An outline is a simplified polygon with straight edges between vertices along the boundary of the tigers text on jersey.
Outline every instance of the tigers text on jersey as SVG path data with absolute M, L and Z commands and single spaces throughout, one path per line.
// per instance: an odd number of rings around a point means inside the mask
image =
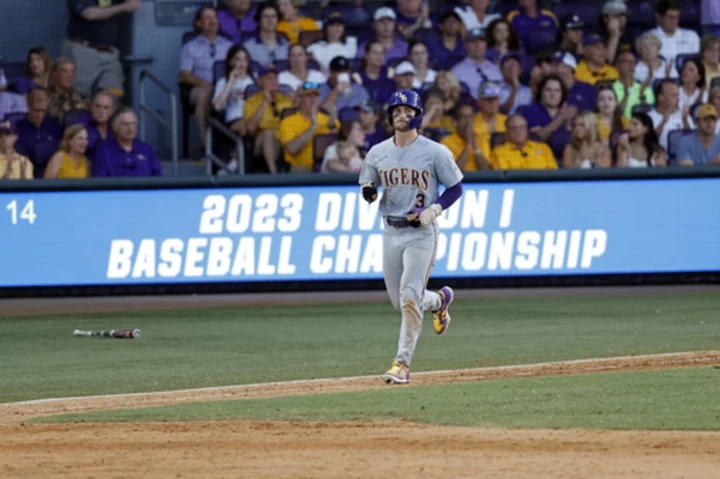
M 359 177 L 359 184 L 373 183 L 384 188 L 379 207 L 380 216 L 405 216 L 416 207 L 427 207 L 437 201 L 440 183 L 448 189 L 462 180 L 463 176 L 448 148 L 423 136 L 419 136 L 412 144 L 404 148 L 398 148 L 393 137 L 375 145 L 368 153 L 363 163 L 363 167 Z

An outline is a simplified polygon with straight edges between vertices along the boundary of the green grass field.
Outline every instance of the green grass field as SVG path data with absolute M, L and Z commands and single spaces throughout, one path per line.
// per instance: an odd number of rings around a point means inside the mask
M 386 303 L 271 308 L 214 309 L 129 313 L 65 315 L 0 319 L 0 403 L 41 398 L 166 390 L 298 379 L 383 374 L 395 353 L 400 315 Z M 498 298 L 455 302 L 452 307 L 453 323 L 448 333 L 438 338 L 432 331 L 428 314 L 413 365 L 413 371 L 463 368 L 639 354 L 717 349 L 720 342 L 719 295 L 709 292 L 673 294 L 628 294 L 615 296 Z M 140 327 L 144 336 L 138 340 L 72 337 L 73 328 L 98 329 Z

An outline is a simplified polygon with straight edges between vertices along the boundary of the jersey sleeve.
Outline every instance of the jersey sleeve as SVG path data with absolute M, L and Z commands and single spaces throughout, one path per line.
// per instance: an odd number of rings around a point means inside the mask
M 435 162 L 435 173 L 440 183 L 446 187 L 451 187 L 462 181 L 463 175 L 455 160 L 455 159 L 451 151 L 444 145 L 438 144 Z
M 372 183 L 379 187 L 379 182 L 380 178 L 376 167 L 374 163 L 374 158 L 376 158 L 376 153 L 371 149 L 363 162 L 363 165 L 359 177 L 358 184 L 363 185 L 368 183 Z

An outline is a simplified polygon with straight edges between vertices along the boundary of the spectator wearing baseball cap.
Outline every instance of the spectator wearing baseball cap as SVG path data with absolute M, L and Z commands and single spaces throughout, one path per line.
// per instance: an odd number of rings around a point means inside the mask
M 487 43 L 485 30 L 481 29 L 475 29 L 468 32 L 465 39 L 465 47 L 468 53 L 467 57 L 453 67 L 452 71 L 458 79 L 467 85 L 472 96 L 477 99 L 480 84 L 484 81 L 488 81 L 502 82 L 502 75 L 497 65 L 493 63 L 486 58 Z
M 503 77 L 503 81 L 500 85 L 500 93 L 499 97 L 501 105 L 501 111 L 514 114 L 518 108 L 532 103 L 532 90 L 521 83 L 520 78 L 522 71 L 521 63 L 519 55 L 515 53 L 511 53 L 504 56 L 500 62 L 500 67 Z
M 632 115 L 632 109 L 637 105 L 643 104 L 648 105 L 654 105 L 655 101 L 654 91 L 648 85 L 644 85 L 635 79 L 636 58 L 633 52 L 629 50 L 625 50 L 617 53 L 615 65 L 619 73 L 619 78 L 612 85 L 623 113 L 624 118 L 629 120 Z
M 459 168 L 464 171 L 476 171 L 480 169 L 490 169 L 489 153 L 484 153 L 480 145 L 481 140 L 479 136 L 475 131 L 473 126 L 475 114 L 473 106 L 467 103 L 461 103 L 456 107 L 454 112 L 455 132 L 448 136 L 442 139 L 440 143 L 446 146 L 451 152 Z
M 473 125 L 474 131 L 477 136 L 477 143 L 482 153 L 481 161 L 486 161 L 490 158 L 491 150 L 491 138 L 493 133 L 504 133 L 506 130 L 506 115 L 500 113 L 500 87 L 498 83 L 486 81 L 481 84 L 479 88 L 477 103 L 479 110 L 475 117 Z
M 439 23 L 440 37 L 428 40 L 428 47 L 431 58 L 442 59 L 452 56 L 465 56 L 467 53 L 464 46 L 461 32 L 462 28 L 462 23 L 457 13 L 453 10 L 447 10 L 439 17 Z
M 341 56 L 337 56 L 329 64 L 330 70 L 327 82 L 321 84 L 319 88 L 321 108 L 327 111 L 339 111 L 345 108 L 350 108 L 358 106 L 369 99 L 369 93 L 363 86 L 351 81 L 350 70 L 350 63 L 348 59 Z
M 317 83 L 306 82 L 297 90 L 298 106 L 298 111 L 282 120 L 280 124 L 280 140 L 285 153 L 285 161 L 291 165 L 290 173 L 309 173 L 313 171 L 314 161 L 313 140 L 316 135 L 328 134 L 337 131 L 340 126 L 339 122 L 333 117 L 319 111 L 319 87 Z
M 226 0 L 225 3 L 228 8 L 218 9 L 218 21 L 221 32 L 229 38 L 236 44 L 240 44 L 241 32 L 254 32 L 258 29 L 255 20 L 255 16 L 256 12 L 255 8 L 251 8 L 251 0 Z
M 674 64 L 678 55 L 687 54 L 697 54 L 700 50 L 700 39 L 697 33 L 693 30 L 683 28 L 679 28 L 679 24 L 683 2 L 680 0 L 659 0 L 657 7 L 657 13 L 658 27 L 650 31 L 661 41 L 660 55 L 667 60 Z
M 355 82 L 362 85 L 367 91 L 370 97 L 374 100 L 383 105 L 387 102 L 392 94 L 395 90 L 395 83 L 390 76 L 388 67 L 383 65 L 384 57 L 384 52 L 382 44 L 377 41 L 371 41 L 365 45 L 365 54 L 358 71 L 352 75 Z
M 416 0 L 397 0 L 395 12 L 396 16 L 396 25 L 397 31 L 401 33 L 408 41 L 413 38 L 418 29 L 425 28 L 433 28 L 433 23 L 430 19 L 429 14 L 429 7 L 426 1 Z
M 277 31 L 286 35 L 289 40 L 291 45 L 297 43 L 301 32 L 308 31 L 316 31 L 320 30 L 318 23 L 313 19 L 300 15 L 296 4 L 298 0 L 276 0 L 276 4 L 280 13 L 282 18 L 277 27 Z
M 573 54 L 577 59 L 583 55 L 583 31 L 585 24 L 583 20 L 577 14 L 567 14 L 560 20 L 559 45 L 559 50 Z
M 715 133 L 718 121 L 718 114 L 716 108 L 711 104 L 704 104 L 697 109 L 696 116 L 698 128 L 697 132 L 692 135 L 685 135 L 679 141 L 677 151 L 676 160 L 677 166 L 689 166 L 720 165 L 720 136 Z
M 389 59 L 407 57 L 408 51 L 408 43 L 396 34 L 395 28 L 397 15 L 391 7 L 380 7 L 375 12 L 374 17 L 375 38 L 370 41 L 375 41 L 381 44 L 384 49 L 384 55 L 383 64 L 387 63 Z M 358 55 L 364 55 L 366 47 L 369 42 L 362 43 L 358 50 Z
M 578 65 L 575 74 L 576 79 L 594 86 L 598 81 L 611 80 L 616 80 L 619 76 L 618 71 L 613 66 L 606 64 L 606 48 L 604 40 L 597 34 L 592 33 L 585 36 L 585 48 L 584 46 L 585 57 Z
M 530 51 L 529 38 L 530 32 L 537 29 L 558 29 L 558 22 L 556 16 L 549 10 L 539 8 L 537 0 L 522 0 L 518 8 L 510 12 L 507 17 L 518 33 L 522 42 L 525 51 Z
M 16 127 L 9 122 L 4 122 L 0 124 L 0 180 L 33 179 L 33 165 L 29 158 L 18 153 L 15 149 L 15 145 L 18 139 Z
M 246 123 L 247 133 L 254 137 L 253 156 L 264 158 L 264 166 L 252 169 L 259 171 L 265 171 L 275 175 L 278 171 L 277 162 L 280 151 L 279 137 L 280 123 L 280 114 L 284 108 L 293 108 L 293 103 L 291 99 L 279 91 L 278 71 L 273 65 L 262 67 L 258 73 L 258 83 L 262 90 L 245 100 L 243 116 Z
M 623 50 L 632 49 L 634 42 L 634 37 L 631 31 L 627 26 L 628 20 L 628 8 L 624 0 L 608 0 L 602 5 L 601 16 L 600 33 L 606 41 L 607 49 L 607 54 L 606 61 L 613 65 L 618 52 Z
M 571 54 L 567 52 L 558 52 L 554 58 L 555 72 L 561 79 L 567 91 L 567 104 L 576 106 L 579 111 L 594 111 L 596 103 L 597 94 L 595 88 L 591 85 L 581 81 L 576 78 L 577 65 L 575 57 Z
M 354 36 L 346 36 L 346 30 L 345 23 L 340 13 L 333 12 L 323 21 L 323 40 L 312 44 L 307 49 L 308 53 L 320 64 L 323 73 L 329 74 L 332 59 L 339 56 L 350 59 L 357 57 L 357 38 Z
M 396 86 L 396 90 L 406 89 L 415 91 L 420 95 L 420 91 L 414 89 L 413 85 L 415 74 L 415 70 L 412 64 L 407 60 L 403 60 L 392 69 L 394 82 Z
M 379 121 L 382 111 L 382 107 L 376 102 L 372 100 L 366 100 L 356 108 L 359 110 L 359 123 L 363 130 L 365 137 L 364 150 L 367 151 L 374 145 L 383 141 L 388 137 L 384 129 L 379 126 Z

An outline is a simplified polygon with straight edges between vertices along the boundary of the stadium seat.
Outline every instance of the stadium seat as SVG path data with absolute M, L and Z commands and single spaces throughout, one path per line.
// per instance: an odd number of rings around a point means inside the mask
M 88 125 L 92 118 L 89 111 L 85 110 L 73 110 L 66 113 L 63 118 L 63 123 L 66 127 L 71 125 L 78 124 Z
M 652 105 L 642 104 L 637 104 L 639 105 L 635 105 L 632 109 L 632 113 L 634 114 L 639 112 L 646 113 L 650 112 L 653 108 L 653 106 Z
M 423 128 L 422 134 L 436 142 L 440 142 L 444 138 L 450 135 L 452 133 L 448 129 L 444 128 L 429 128 L 425 127 L 427 128 Z
M 319 41 L 323 40 L 324 36 L 324 32 L 322 30 L 318 31 L 301 31 L 299 35 L 299 43 L 307 47 L 308 46 Z
M 2 70 L 7 80 L 8 85 L 12 86 L 18 78 L 24 75 L 25 67 L 25 62 L 8 62 L 0 64 L 0 70 Z
M 720 36 L 720 24 L 711 24 L 707 25 L 702 25 L 701 28 L 701 33 L 703 36 L 707 34 L 713 34 L 717 36 Z
M 540 28 L 536 28 L 530 31 L 528 37 L 528 44 L 529 46 L 528 53 L 535 54 L 544 49 L 549 48 L 554 48 L 557 41 L 557 34 L 558 30 L 554 27 L 542 27 Z
M 278 70 L 280 72 L 287 71 L 289 68 L 289 60 L 275 60 L 274 65 Z
M 16 112 L 12 113 L 8 113 L 4 116 L 3 121 L 7 121 L 13 124 L 15 124 L 26 117 L 26 113 L 19 112 Z
M 35 174 L 36 177 L 41 177 L 50 159 L 57 151 L 59 147 L 59 142 L 54 140 L 44 140 L 39 142 L 35 146 L 35 160 L 33 163 L 36 169 Z
M 699 59 L 701 58 L 699 53 L 695 53 L 691 54 L 681 54 L 676 57 L 676 67 L 679 73 L 681 71 L 684 64 L 687 60 L 694 59 Z
M 213 66 L 213 75 L 214 83 L 216 84 L 221 78 L 225 77 L 226 72 L 225 69 L 225 62 L 223 61 L 216 61 Z
M 331 2 L 323 9 L 323 18 L 327 18 L 331 13 L 339 13 L 342 17 L 347 28 L 357 28 L 370 29 L 371 27 L 372 21 L 370 13 L 364 8 L 351 5 L 345 2 Z
M 675 163 L 677 151 L 678 144 L 681 138 L 687 135 L 695 133 L 695 130 L 676 129 L 668 132 L 668 148 L 667 152 L 668 160 L 668 164 Z
M 629 24 L 643 25 L 645 31 L 655 26 L 657 21 L 655 8 L 650 1 L 633 1 L 628 3 L 628 20 Z
M 315 135 L 313 139 L 313 158 L 314 162 L 312 171 L 319 172 L 322 164 L 323 159 L 326 149 L 337 141 L 337 134 L 321 134 L 319 135 Z
M 414 37 L 415 40 L 420 41 L 428 45 L 429 42 L 436 41 L 441 39 L 441 35 L 436 29 L 423 28 L 416 31 Z
M 585 23 L 587 29 L 597 30 L 599 26 L 600 10 L 597 3 L 588 3 L 568 2 L 566 1 L 555 4 L 552 9 L 558 19 L 559 20 L 566 15 L 573 14 L 579 16 L 581 20 Z
M 697 31 L 699 29 L 701 20 L 701 3 L 697 0 L 683 0 L 679 23 L 680 27 L 685 28 L 692 29 Z

